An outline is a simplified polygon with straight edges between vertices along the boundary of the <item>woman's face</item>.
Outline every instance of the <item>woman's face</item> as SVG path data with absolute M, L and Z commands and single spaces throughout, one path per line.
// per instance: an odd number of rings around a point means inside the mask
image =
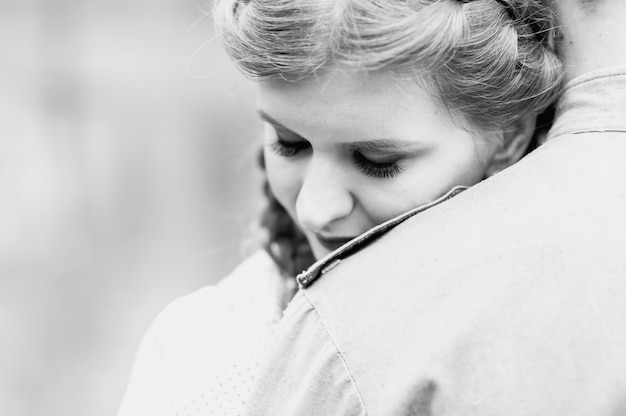
M 414 83 L 401 83 L 383 75 L 347 74 L 336 71 L 325 77 L 296 83 L 279 80 L 259 82 L 258 106 L 260 115 L 267 123 L 264 136 L 264 151 L 268 179 L 275 196 L 305 233 L 315 255 L 318 259 L 352 238 L 380 223 L 414 207 L 437 198 L 455 185 L 473 185 L 485 178 L 498 142 L 494 138 L 478 137 L 455 125 L 427 94 Z

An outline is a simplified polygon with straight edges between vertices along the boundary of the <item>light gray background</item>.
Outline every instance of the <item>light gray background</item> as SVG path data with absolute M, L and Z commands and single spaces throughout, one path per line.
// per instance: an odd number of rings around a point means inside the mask
M 215 39 L 210 18 L 202 18 L 211 3 L 187 0 L 0 0 L 0 415 L 15 416 L 81 416 L 114 415 L 142 334 L 158 311 L 174 298 L 221 278 L 244 256 L 242 248 L 260 205 L 260 180 L 255 161 L 261 124 L 254 117 L 254 87 L 238 74 Z

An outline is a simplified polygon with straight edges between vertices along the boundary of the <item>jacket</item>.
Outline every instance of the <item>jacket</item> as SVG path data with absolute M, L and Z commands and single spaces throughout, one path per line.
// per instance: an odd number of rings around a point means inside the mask
M 592 415 L 597 416 L 626 414 L 626 231 L 626 68 L 611 68 L 581 76 L 567 84 L 547 143 L 513 166 L 439 205 L 412 217 L 344 260 L 298 293 L 285 312 L 244 415 L 461 415 L 465 416 Z

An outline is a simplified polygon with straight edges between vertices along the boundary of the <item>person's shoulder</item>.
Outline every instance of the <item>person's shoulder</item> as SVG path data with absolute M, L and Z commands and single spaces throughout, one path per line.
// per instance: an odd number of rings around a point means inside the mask
M 270 321 L 280 318 L 280 303 L 284 282 L 275 264 L 265 252 L 259 251 L 241 263 L 227 276 L 217 284 L 206 286 L 174 300 L 157 315 L 150 330 L 153 341 L 165 357 L 200 357 L 210 355 L 214 349 L 228 348 L 230 343 L 216 340 L 223 339 L 226 334 L 229 338 L 236 331 L 245 332 L 248 328 L 262 321 Z
M 616 277 L 626 271 L 622 255 L 626 232 L 626 222 L 619 220 L 626 209 L 626 166 L 623 162 L 623 153 L 616 150 L 626 148 L 610 138 L 593 142 L 588 135 L 564 136 L 546 144 L 513 166 L 447 201 L 408 220 L 365 249 L 349 258 L 322 278 L 334 286 L 354 283 L 378 285 L 381 273 L 395 278 L 384 280 L 384 285 L 391 286 L 390 281 L 397 281 L 399 285 L 422 285 L 425 281 L 440 282 L 447 281 L 461 284 L 459 280 L 483 281 L 500 276 L 515 276 L 523 272 L 529 275 L 547 274 L 553 279 L 567 274 L 582 280 L 594 275 L 588 269 L 606 270 L 606 277 Z M 500 285 L 507 279 L 498 279 Z
M 425 250 L 439 247 L 443 252 L 461 256 L 468 253 L 474 258 L 482 245 L 490 253 L 510 249 L 513 253 L 522 245 L 540 246 L 556 242 L 559 247 L 568 247 L 579 239 L 570 239 L 572 230 L 590 229 L 594 232 L 587 236 L 602 238 L 593 219 L 606 218 L 620 218 L 619 212 L 626 208 L 626 166 L 623 162 L 623 153 L 626 149 L 623 132 L 591 132 L 586 134 L 565 135 L 547 143 L 514 165 L 477 185 L 439 206 L 420 214 L 393 230 L 380 246 L 395 254 L 413 250 L 417 241 L 425 242 Z M 617 229 L 612 228 L 606 232 L 615 233 Z
M 137 355 L 127 394 L 120 414 L 162 414 L 156 409 L 162 409 L 179 400 L 188 400 L 182 395 L 193 393 L 195 386 L 207 377 L 230 375 L 230 365 L 246 359 L 251 345 L 258 345 L 259 335 L 268 334 L 280 317 L 280 305 L 278 301 L 284 282 L 271 258 L 264 252 L 259 251 L 245 260 L 216 285 L 207 286 L 174 300 L 159 313 L 144 336 Z
M 275 278 L 277 273 L 274 263 L 264 251 L 258 251 L 237 265 L 230 273 L 215 284 L 207 285 L 172 300 L 157 317 L 158 321 L 176 320 L 226 307 L 249 290 L 250 286 L 257 286 Z

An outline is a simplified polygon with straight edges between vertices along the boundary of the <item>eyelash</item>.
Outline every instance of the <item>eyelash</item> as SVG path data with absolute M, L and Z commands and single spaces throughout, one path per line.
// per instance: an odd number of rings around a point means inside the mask
M 279 138 L 270 145 L 272 151 L 273 151 L 278 155 L 284 157 L 294 157 L 300 152 L 309 148 L 310 148 L 310 144 L 306 140 L 290 141 L 285 141 Z
M 353 162 L 358 169 L 364 174 L 374 178 L 387 179 L 395 177 L 402 173 L 402 168 L 397 165 L 397 161 L 383 162 L 376 162 L 368 159 L 357 150 L 353 150 L 351 154 Z M 285 141 L 278 138 L 275 142 L 270 145 L 271 149 L 279 156 L 288 158 L 297 156 L 297 154 L 310 148 L 310 144 L 306 140 L 292 141 Z
M 352 158 L 355 164 L 365 175 L 377 178 L 386 179 L 393 178 L 402 173 L 402 168 L 398 166 L 397 161 L 383 162 L 376 162 L 368 159 L 358 151 L 352 151 Z

